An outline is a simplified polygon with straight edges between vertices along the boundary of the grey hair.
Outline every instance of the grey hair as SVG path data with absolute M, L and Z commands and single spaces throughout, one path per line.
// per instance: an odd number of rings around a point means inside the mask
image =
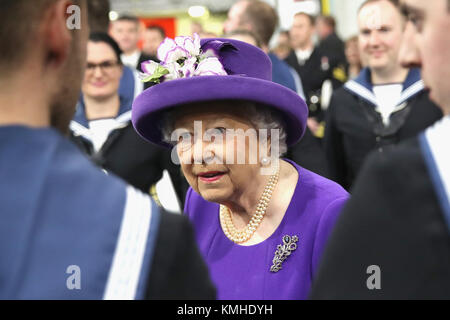
M 239 107 L 239 113 L 244 116 L 252 124 L 256 130 L 266 129 L 268 134 L 271 139 L 278 138 L 278 141 L 272 141 L 272 143 L 278 143 L 279 148 L 278 153 L 278 157 L 282 157 L 288 151 L 287 142 L 287 135 L 285 122 L 280 114 L 272 108 L 264 105 L 248 101 L 234 101 L 231 105 L 236 106 L 238 102 L 240 102 Z M 175 119 L 181 115 L 180 109 L 185 109 L 183 108 L 177 108 L 166 112 L 163 118 L 161 129 L 164 142 L 173 145 L 175 144 L 171 139 L 172 134 L 176 128 L 175 127 Z M 278 137 L 271 136 L 271 130 L 278 130 Z

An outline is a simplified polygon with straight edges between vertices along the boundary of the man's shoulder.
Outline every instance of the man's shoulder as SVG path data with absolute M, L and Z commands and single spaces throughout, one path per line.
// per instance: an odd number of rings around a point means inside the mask
M 278 58 L 275 54 L 271 53 L 268 54 L 268 55 L 272 63 L 272 65 L 274 68 L 278 68 L 280 69 L 289 71 L 290 68 L 288 64 L 284 61 Z
M 346 205 L 339 219 L 329 246 L 323 260 L 323 264 L 313 289 L 312 298 L 377 299 L 420 298 L 439 295 L 439 290 L 448 296 L 448 290 L 436 289 L 441 281 L 430 281 L 437 274 L 442 273 L 448 280 L 448 230 L 431 180 L 426 166 L 419 139 L 415 138 L 403 142 L 390 151 L 382 153 L 371 153 L 352 189 L 352 197 Z M 383 290 L 367 290 L 364 285 L 367 279 L 366 268 L 374 264 L 381 267 L 384 275 Z
M 356 207 L 363 207 L 372 202 L 372 207 L 365 211 L 374 213 L 375 215 L 396 216 L 408 215 L 419 212 L 428 212 L 430 207 L 437 208 L 438 204 L 434 187 L 425 160 L 422 149 L 420 144 L 419 137 L 414 137 L 403 142 L 396 146 L 381 153 L 374 151 L 368 157 L 352 189 L 352 203 Z M 440 211 L 439 208 L 433 211 Z
M 394 172 L 406 172 L 419 170 L 425 174 L 425 165 L 423 155 L 421 150 L 418 136 L 415 136 L 400 143 L 394 147 L 382 153 L 374 151 L 369 155 L 364 168 L 365 171 L 372 174 L 390 174 L 394 170 Z
M 273 81 L 284 86 L 289 88 L 292 90 L 297 91 L 297 87 L 295 82 L 294 75 L 295 70 L 290 67 L 285 61 L 281 60 L 274 54 L 269 54 L 272 64 L 272 71 Z
M 159 229 L 157 234 L 155 251 L 153 259 L 149 281 L 147 285 L 146 296 L 147 299 L 199 299 L 203 300 L 215 298 L 216 294 L 214 286 L 210 280 L 208 270 L 195 243 L 194 231 L 186 216 L 184 216 L 165 212 L 161 212 L 160 217 Z
M 345 85 L 333 91 L 333 97 L 339 98 L 341 99 L 350 98 L 354 99 L 355 96 L 357 96 L 356 93 L 353 92 L 347 88 L 346 89 Z
M 334 91 L 333 92 L 332 97 L 331 99 L 329 108 L 333 110 L 336 109 L 349 109 L 350 106 L 354 106 L 359 105 L 359 102 L 358 95 L 353 92 L 349 90 L 344 86 L 342 86 Z

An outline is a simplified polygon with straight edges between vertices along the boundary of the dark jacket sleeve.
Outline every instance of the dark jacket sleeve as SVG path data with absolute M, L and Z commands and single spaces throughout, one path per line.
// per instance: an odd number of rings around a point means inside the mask
M 439 205 L 418 147 L 412 148 L 401 148 L 389 154 L 374 153 L 370 156 L 354 186 L 352 197 L 345 207 L 330 238 L 329 244 L 325 250 L 318 273 L 312 288 L 310 298 L 315 299 L 417 299 L 450 298 L 450 246 L 449 235 Z M 376 284 L 374 276 L 376 272 L 371 266 L 379 268 L 379 288 L 370 286 Z
M 161 213 L 160 226 L 150 273 L 146 297 L 148 299 L 183 300 L 211 300 L 216 298 L 216 290 L 211 281 L 207 267 L 200 254 L 195 241 L 192 228 L 187 218 L 183 216 L 167 213 Z
M 292 160 L 298 164 L 302 167 L 315 173 L 326 177 L 326 168 L 325 155 L 322 147 L 319 140 L 312 133 L 308 127 L 306 127 L 304 136 L 296 145 L 289 147 L 286 157 Z
M 343 144 L 343 137 L 337 125 L 336 117 L 336 113 L 339 108 L 340 100 L 338 95 L 340 91 L 338 91 L 333 94 L 328 111 L 327 112 L 324 144 L 325 156 L 327 164 L 327 176 L 348 190 L 349 186 L 347 179 L 347 168 L 345 158 L 346 153 Z

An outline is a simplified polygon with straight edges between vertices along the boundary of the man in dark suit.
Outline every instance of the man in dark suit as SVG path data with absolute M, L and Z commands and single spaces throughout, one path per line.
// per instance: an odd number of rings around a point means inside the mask
M 129 15 L 123 15 L 113 22 L 110 31 L 111 35 L 118 44 L 123 52 L 122 57 L 122 61 L 125 65 L 137 70 L 142 71 L 140 65 L 144 61 L 157 59 L 155 58 L 157 57 L 145 55 L 142 51 L 139 50 L 138 44 L 140 37 L 140 22 L 137 17 Z
M 323 118 L 323 114 L 320 103 L 321 91 L 323 83 L 332 76 L 330 62 L 328 58 L 319 48 L 314 45 L 313 38 L 315 31 L 315 17 L 301 11 L 294 16 L 293 24 L 290 30 L 291 42 L 293 49 L 290 54 L 285 60 L 288 64 L 296 70 L 302 80 L 303 87 L 306 99 L 309 109 L 309 117 L 314 119 L 320 122 Z
M 152 85 L 149 83 L 143 83 L 140 79 L 138 73 L 143 71 L 141 68 L 141 63 L 150 60 L 159 61 L 156 56 L 151 56 L 147 55 L 140 50 L 138 46 L 140 35 L 140 29 L 141 27 L 139 18 L 131 15 L 123 15 L 111 23 L 110 34 L 118 44 L 123 53 L 121 57 L 123 65 L 134 71 L 135 69 L 134 75 L 135 91 L 134 98 L 144 90 Z M 123 76 L 131 77 L 130 73 Z
M 450 299 L 450 142 L 450 66 L 448 62 L 450 55 L 450 40 L 448 32 L 450 28 L 450 0 L 436 0 L 428 3 L 421 0 L 401 0 L 402 11 L 408 19 L 399 58 L 405 67 L 421 67 L 424 81 L 431 91 L 430 96 L 442 109 L 444 116 L 442 120 L 415 138 L 401 144 L 389 152 L 371 154 L 353 188 L 353 196 L 343 211 L 324 254 L 319 271 L 312 290 L 311 298 L 316 299 Z M 368 0 L 372 2 L 388 0 Z
M 331 71 L 333 75 L 332 80 L 333 88 L 336 89 L 340 87 L 347 79 L 346 71 L 347 65 L 347 60 L 345 54 L 345 44 L 339 37 L 336 32 L 336 21 L 334 17 L 326 15 L 321 15 L 316 20 L 316 24 L 317 34 L 319 38 L 319 49 L 324 55 L 328 57 Z
M 87 0 L 15 0 L 0 2 L 0 121 L 0 247 L 0 299 L 211 299 L 215 297 L 215 291 L 209 279 L 207 269 L 195 244 L 192 230 L 186 218 L 161 212 L 151 199 L 112 175 L 107 175 L 97 168 L 65 137 L 69 130 L 68 126 L 74 112 L 86 63 L 86 47 L 89 30 L 87 23 Z

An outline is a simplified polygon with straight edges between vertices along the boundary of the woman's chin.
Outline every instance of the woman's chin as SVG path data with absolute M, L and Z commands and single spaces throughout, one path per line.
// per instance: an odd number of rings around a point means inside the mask
M 218 189 L 212 190 L 208 189 L 210 190 L 200 190 L 200 194 L 204 200 L 211 202 L 218 203 L 222 203 L 228 199 L 229 199 L 230 195 L 228 195 L 228 193 L 223 190 Z

